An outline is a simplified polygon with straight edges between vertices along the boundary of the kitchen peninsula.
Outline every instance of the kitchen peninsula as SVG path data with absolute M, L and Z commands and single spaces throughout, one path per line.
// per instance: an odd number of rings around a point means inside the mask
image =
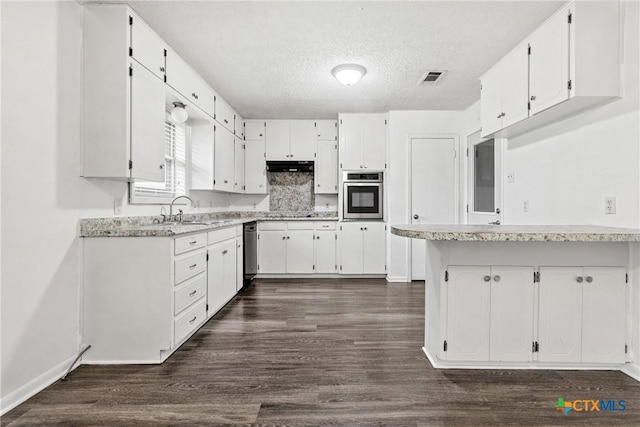
M 391 228 L 392 235 L 426 240 L 425 339 L 423 350 L 435 368 L 574 369 L 597 369 L 620 370 L 640 381 L 640 230 L 597 226 L 424 225 L 396 225 Z

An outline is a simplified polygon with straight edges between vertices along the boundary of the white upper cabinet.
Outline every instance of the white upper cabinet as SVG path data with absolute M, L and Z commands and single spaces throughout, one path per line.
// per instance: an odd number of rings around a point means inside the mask
M 235 174 L 234 170 L 235 166 L 235 160 L 234 155 L 235 151 L 234 144 L 234 135 L 222 126 L 215 125 L 214 168 L 214 189 L 219 191 L 234 192 Z
M 233 191 L 237 193 L 245 193 L 245 144 L 243 140 L 235 136 L 234 141 L 234 161 L 235 165 L 234 172 L 234 186 Z
M 338 163 L 337 142 L 333 141 L 318 141 L 316 150 L 317 154 L 314 171 L 315 194 L 338 194 L 338 170 L 337 165 Z
M 347 114 L 340 115 L 339 124 L 339 156 L 340 169 L 347 170 L 382 170 L 386 169 L 386 119 L 384 115 L 366 115 Z
M 239 114 L 235 113 L 234 118 L 234 131 L 235 135 L 241 139 L 244 139 L 244 120 Z
M 620 91 L 620 57 L 619 41 L 620 18 L 619 1 L 584 1 L 572 2 L 558 11 L 523 41 L 528 53 L 526 72 L 522 72 L 524 61 L 520 55 L 522 50 L 520 46 L 508 55 L 513 55 L 517 51 L 516 58 L 504 58 L 482 77 L 481 112 L 482 136 L 507 137 L 515 136 L 619 97 Z M 520 114 L 524 104 L 529 109 L 525 115 Z M 528 93 L 523 104 L 523 95 L 525 86 Z
M 569 95 L 569 36 L 568 9 L 555 15 L 534 33 L 529 39 L 530 54 L 529 65 L 529 83 L 531 114 L 535 114 L 568 99 Z
M 336 120 L 319 120 L 315 122 L 316 132 L 317 141 L 332 141 L 337 142 L 337 131 L 338 129 Z
M 229 105 L 221 98 L 216 96 L 215 101 L 215 120 L 223 126 L 232 133 L 236 132 L 235 131 L 235 127 L 234 118 L 235 114 Z
M 303 160 L 310 161 L 314 159 L 315 135 L 315 129 L 314 122 L 309 120 L 268 120 L 266 123 L 265 136 L 266 134 L 266 150 L 267 160 Z
M 131 34 L 130 54 L 133 58 L 150 71 L 164 81 L 165 73 L 165 59 L 167 51 L 164 42 L 143 22 L 136 15 L 131 15 L 129 19 Z
M 266 194 L 267 192 L 265 141 L 265 121 L 247 121 L 244 123 L 245 143 L 245 192 L 252 194 Z
M 83 143 L 82 176 L 123 180 L 136 179 L 158 181 L 164 181 L 164 150 L 165 88 L 161 79 L 131 57 L 126 46 L 131 46 L 131 30 L 130 17 L 135 16 L 126 6 L 86 6 L 83 15 L 83 103 Z
M 264 121 L 256 120 L 254 121 L 245 121 L 244 126 L 244 130 L 245 140 L 260 140 L 265 141 L 265 127 L 266 125 Z
M 198 107 L 208 115 L 213 118 L 215 114 L 216 94 L 185 61 L 172 50 L 168 48 L 166 60 L 166 83 L 174 89 L 190 102 Z
M 213 190 L 214 172 L 213 173 L 214 153 L 214 125 L 207 122 L 201 123 L 193 123 L 191 126 L 191 157 L 190 170 L 191 174 L 190 189 L 197 190 Z

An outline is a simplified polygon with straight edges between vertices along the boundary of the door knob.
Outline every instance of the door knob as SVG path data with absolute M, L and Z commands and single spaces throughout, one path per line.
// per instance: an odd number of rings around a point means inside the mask
M 413 218 L 417 220 L 419 217 L 419 215 L 418 214 L 414 214 L 413 217 Z

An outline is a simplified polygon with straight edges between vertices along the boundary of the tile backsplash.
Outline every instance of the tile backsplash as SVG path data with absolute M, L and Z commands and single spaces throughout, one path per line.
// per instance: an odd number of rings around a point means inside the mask
M 273 173 L 269 172 L 267 176 L 270 186 L 270 211 L 283 211 L 294 212 L 299 211 L 312 212 L 315 210 L 314 175 L 312 172 L 277 172 Z

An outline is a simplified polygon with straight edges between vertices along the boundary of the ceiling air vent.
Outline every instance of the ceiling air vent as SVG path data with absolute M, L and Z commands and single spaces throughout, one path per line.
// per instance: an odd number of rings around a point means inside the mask
M 419 83 L 421 85 L 434 85 L 439 83 L 442 79 L 446 71 L 428 71 L 422 78 Z

